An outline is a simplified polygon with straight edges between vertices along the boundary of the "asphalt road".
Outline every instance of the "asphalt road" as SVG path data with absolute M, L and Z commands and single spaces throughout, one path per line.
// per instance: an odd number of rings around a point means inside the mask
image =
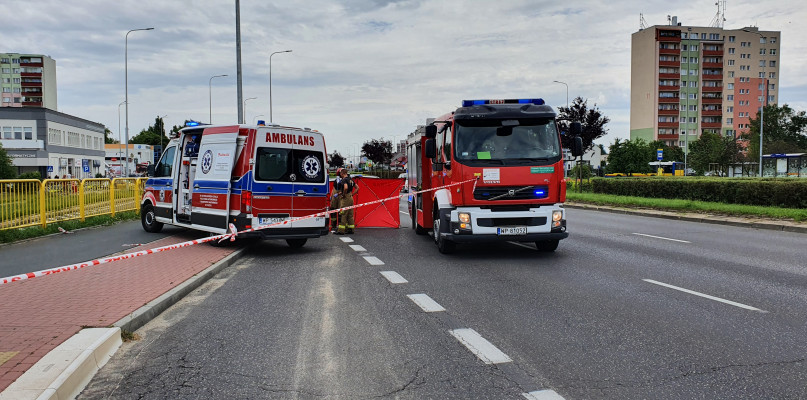
M 405 229 L 360 229 L 349 244 L 336 235 L 310 241 L 303 250 L 293 251 L 280 242 L 266 242 L 253 248 L 248 256 L 140 330 L 141 340 L 125 344 L 79 398 L 523 398 L 525 392 L 545 400 L 556 394 L 566 399 L 807 398 L 807 307 L 807 253 L 805 235 L 569 209 L 569 236 L 554 254 L 538 253 L 532 244 L 502 243 L 460 247 L 456 255 L 442 256 L 428 237 L 415 235 L 402 213 Z M 394 271 L 407 283 L 391 283 L 398 278 L 387 271 Z
M 185 231 L 181 228 L 167 226 L 159 233 L 148 233 L 143 230 L 139 221 L 129 221 L 107 226 L 101 226 L 77 230 L 67 234 L 59 234 L 46 236 L 15 243 L 0 245 L 0 277 L 5 277 L 78 263 L 103 257 L 119 252 L 128 250 L 141 244 L 150 242 Z

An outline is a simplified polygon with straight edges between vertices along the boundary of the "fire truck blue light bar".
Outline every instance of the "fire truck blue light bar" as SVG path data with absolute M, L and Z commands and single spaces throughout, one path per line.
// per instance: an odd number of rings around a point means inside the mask
M 477 100 L 462 100 L 462 107 L 468 107 L 477 105 L 494 104 L 525 104 L 544 105 L 545 103 L 543 99 L 537 98 L 532 99 L 499 99 Z

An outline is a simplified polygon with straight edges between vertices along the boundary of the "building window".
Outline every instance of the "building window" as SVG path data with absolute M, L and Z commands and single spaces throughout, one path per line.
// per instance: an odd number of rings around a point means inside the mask
M 727 86 L 727 90 L 733 90 L 734 88 L 734 84 L 732 83 L 728 83 Z
M 771 102 L 775 102 L 775 97 L 774 95 L 770 95 L 768 96 L 768 100 L 769 104 Z
M 3 87 L 2 90 L 3 93 L 11 93 L 11 88 L 7 87 Z
M 20 63 L 20 59 L 16 58 L 13 58 L 12 60 L 12 64 L 18 64 Z
M 728 65 L 730 66 L 734 66 L 735 62 L 734 60 L 728 60 Z
M 33 140 L 33 132 L 31 127 L 25 127 L 24 130 L 24 134 L 25 140 Z
M 690 63 L 694 63 L 697 64 L 698 62 L 698 58 L 696 57 L 690 57 L 689 61 Z
M 9 58 L 2 58 L 1 60 L 0 58 L 0 63 L 3 63 L 8 64 L 9 62 Z
M 705 33 L 701 33 L 701 40 L 706 40 L 707 36 L 707 34 Z
M 766 49 L 764 48 L 760 48 L 759 54 L 761 55 L 765 55 L 766 53 Z
M 7 127 L 3 127 L 3 139 L 13 139 L 13 134 L 12 127 L 5 126 Z
M 776 77 L 776 73 L 774 72 L 770 72 L 769 75 L 769 79 L 775 79 Z
M 729 40 L 727 41 L 731 42 L 735 42 L 736 38 L 735 36 L 729 36 Z
M 765 44 L 766 42 L 767 41 L 765 37 L 760 37 L 760 44 Z
M 770 54 L 772 55 L 776 55 L 776 49 L 770 49 Z
M 728 54 L 735 54 L 735 48 L 729 48 Z
M 771 84 L 773 83 L 769 84 L 769 90 L 775 90 L 775 84 Z
M 775 38 L 777 37 L 771 37 L 770 39 L 770 43 L 775 44 L 777 39 Z
M 775 67 L 776 65 L 776 61 L 771 60 L 770 62 L 769 60 L 769 67 Z M 764 64 L 764 61 L 763 62 Z
M 733 101 L 734 99 L 734 95 L 730 94 L 726 96 L 727 101 Z
M 2 68 L 2 72 L 8 74 L 12 73 L 11 72 L 11 69 L 9 68 Z

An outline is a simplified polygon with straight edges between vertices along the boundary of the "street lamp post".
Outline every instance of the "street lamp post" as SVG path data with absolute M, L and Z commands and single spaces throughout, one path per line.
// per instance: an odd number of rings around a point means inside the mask
M 247 101 L 255 99 L 257 99 L 257 97 L 250 97 L 252 98 L 248 98 L 243 101 L 243 107 L 244 113 L 242 119 L 244 121 L 246 121 L 246 105 Z
M 272 112 L 272 73 L 271 60 L 273 55 L 281 53 L 289 53 L 293 51 L 291 50 L 283 50 L 285 51 L 280 51 L 271 53 L 269 59 L 269 73 L 270 105 L 270 124 L 273 123 Z
M 257 121 L 257 118 L 264 116 L 264 114 L 258 114 L 260 115 L 256 115 L 253 119 L 253 125 L 255 125 Z
M 127 101 L 124 101 L 119 104 L 118 109 L 119 131 L 118 129 L 119 143 L 119 148 L 118 157 L 120 160 L 122 165 L 122 161 L 121 156 L 123 153 L 122 147 L 123 143 L 123 139 L 122 135 L 121 126 L 120 107 Z M 127 145 L 127 153 L 128 151 L 128 143 Z
M 125 38 L 125 102 L 126 106 L 125 109 L 126 123 L 125 127 L 126 145 L 127 147 L 125 175 L 127 178 L 129 175 L 128 148 L 129 133 L 128 118 L 128 36 L 131 32 L 138 31 L 152 30 L 155 28 L 151 27 L 149 28 L 143 28 L 130 30 L 126 33 Z
M 567 83 L 555 80 L 552 82 L 562 84 L 566 86 L 566 101 L 567 109 L 569 108 L 569 104 L 568 89 L 568 85 Z
M 760 131 L 759 166 L 758 170 L 759 172 L 759 177 L 763 177 L 763 141 L 764 119 L 764 108 L 767 102 L 767 88 L 768 90 L 767 78 L 765 72 L 765 68 L 766 64 L 764 59 L 765 53 L 761 54 L 762 62 L 762 70 L 763 92 L 763 99 L 760 110 Z M 752 31 L 747 29 L 743 29 L 744 32 L 756 34 L 760 37 L 760 43 L 764 37 L 761 33 L 756 31 Z
M 217 77 L 225 77 L 229 75 L 225 74 L 222 74 L 224 75 L 216 75 L 212 76 L 209 80 L 209 111 L 210 115 L 209 116 L 209 121 L 211 125 L 212 123 L 212 80 Z

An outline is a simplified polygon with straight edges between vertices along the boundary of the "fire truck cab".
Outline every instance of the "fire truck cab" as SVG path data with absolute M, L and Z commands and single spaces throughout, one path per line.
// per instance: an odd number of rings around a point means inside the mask
M 560 133 L 557 126 L 555 112 L 540 99 L 516 99 L 512 100 L 466 100 L 455 111 L 429 121 L 421 132 L 408 138 L 409 180 L 411 191 L 425 190 L 471 180 L 465 183 L 411 196 L 409 205 L 413 228 L 420 234 L 430 233 L 442 254 L 454 251 L 456 244 L 486 241 L 507 241 L 534 242 L 540 251 L 555 251 L 560 240 L 567 237 L 564 204 L 566 193 Z M 575 140 L 574 156 L 581 154 L 581 141 Z M 579 134 L 581 125 L 573 122 L 571 129 L 573 135 Z
M 222 126 L 199 126 L 194 124 L 185 128 L 168 144 L 159 161 L 150 171 L 141 205 L 141 219 L 143 228 L 149 232 L 159 232 L 165 223 L 200 230 L 215 235 L 226 234 L 231 223 L 239 231 L 326 211 L 329 205 L 329 186 L 327 177 L 326 152 L 323 135 L 316 131 L 291 127 L 234 125 Z M 255 236 L 266 239 L 285 239 L 290 246 L 295 248 L 303 246 L 307 239 L 327 235 L 328 218 L 316 217 L 291 222 L 283 225 L 244 233 L 243 236 Z

